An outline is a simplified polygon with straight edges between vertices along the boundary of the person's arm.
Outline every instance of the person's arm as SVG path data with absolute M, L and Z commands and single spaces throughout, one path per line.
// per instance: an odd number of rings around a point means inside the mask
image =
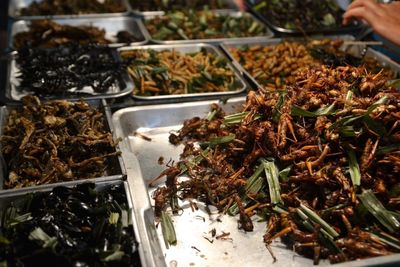
M 400 45 L 400 2 L 395 2 L 388 4 L 380 4 L 373 0 L 354 0 L 348 7 L 346 11 L 343 16 L 343 24 L 348 24 L 351 19 L 355 18 L 363 21 L 369 24 L 374 30 L 377 33 L 389 40 L 399 45 Z

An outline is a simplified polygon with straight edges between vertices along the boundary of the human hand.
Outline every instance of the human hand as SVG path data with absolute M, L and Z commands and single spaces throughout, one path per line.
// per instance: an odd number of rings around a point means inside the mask
M 246 10 L 246 6 L 245 5 L 244 0 L 234 0 L 235 5 L 239 8 L 240 11 L 244 11 Z
M 346 11 L 343 16 L 343 24 L 345 25 L 349 23 L 352 18 L 356 18 L 365 22 L 373 28 L 375 32 L 381 35 L 391 41 L 399 45 L 400 45 L 400 2 L 395 2 L 388 4 L 380 4 L 373 0 L 354 0 L 348 7 Z

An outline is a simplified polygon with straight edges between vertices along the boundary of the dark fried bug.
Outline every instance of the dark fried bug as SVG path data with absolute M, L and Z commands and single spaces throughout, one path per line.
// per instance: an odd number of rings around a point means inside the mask
M 114 57 L 112 48 L 105 46 L 92 44 L 86 45 L 71 44 L 49 49 L 45 49 L 25 47 L 19 50 L 16 60 L 20 73 L 19 77 L 20 83 L 17 89 L 23 91 L 32 92 L 36 95 L 44 97 L 63 97 L 85 95 L 90 95 L 114 91 L 118 88 L 124 88 L 126 84 L 122 76 L 125 71 L 126 64 L 122 62 L 118 62 Z
M 400 149 L 399 136 L 400 92 L 387 84 L 388 79 L 382 72 L 370 73 L 363 67 L 342 66 L 336 67 L 322 65 L 299 73 L 286 91 L 267 91 L 250 92 L 243 107 L 238 113 L 227 115 L 213 105 L 214 117 L 205 119 L 197 117 L 185 121 L 182 128 L 169 139 L 174 144 L 185 143 L 186 147 L 180 161 L 170 167 L 179 176 L 185 173 L 187 179 L 168 178 L 173 184 L 160 187 L 157 191 L 165 197 L 157 197 L 157 208 L 167 208 L 172 197 L 196 199 L 217 207 L 220 211 L 239 216 L 239 226 L 248 232 L 253 229 L 250 215 L 258 214 L 268 221 L 268 227 L 263 239 L 268 249 L 272 253 L 270 245 L 273 240 L 280 237 L 299 254 L 312 258 L 316 264 L 322 259 L 329 259 L 332 263 L 391 254 L 400 252 L 400 212 L 399 197 Z
M 103 1 L 91 0 L 82 1 L 78 0 L 63 1 L 55 0 L 43 0 L 39 1 L 34 1 L 28 6 L 20 10 L 20 14 L 23 16 L 32 16 L 55 15 L 85 14 L 92 13 L 114 13 L 126 11 L 126 8 L 122 5 L 122 1 L 108 0 Z
M 15 49 L 19 49 L 25 46 L 45 48 L 49 48 L 67 44 L 69 43 L 88 44 L 92 43 L 101 44 L 106 44 L 113 43 L 113 41 L 106 39 L 105 34 L 106 34 L 105 30 L 89 25 L 74 26 L 68 25 L 62 25 L 50 20 L 33 20 L 29 26 L 29 31 L 20 32 L 15 35 L 13 45 Z M 121 31 L 117 33 L 116 38 L 118 43 L 130 43 L 138 40 L 130 33 L 126 31 Z
M 155 16 L 157 17 L 145 21 L 145 26 L 154 40 L 177 40 L 200 39 L 223 38 L 248 37 L 265 35 L 265 27 L 251 17 L 243 15 L 239 16 L 235 16 L 227 14 L 221 14 L 211 10 L 206 10 L 196 11 L 183 9 L 181 10 L 171 11 L 162 16 Z
M 365 65 L 370 72 L 375 73 L 383 72 L 382 74 L 389 79 L 393 79 L 397 76 L 393 71 L 380 65 L 375 59 L 366 57 L 362 59 L 353 55 L 349 52 L 340 51 L 344 40 L 321 39 L 305 43 L 292 41 L 288 40 L 274 45 L 258 45 L 235 47 L 228 48 L 230 53 L 257 82 L 267 90 L 281 89 L 290 84 L 294 83 L 297 74 L 311 67 L 316 67 L 322 65 L 327 65 L 335 67 L 342 66 L 356 66 Z M 321 94 L 316 98 L 312 98 L 313 102 L 323 95 Z M 322 85 L 314 82 L 314 86 L 321 86 Z M 331 79 L 330 84 L 336 80 Z
M 88 183 L 79 185 L 73 188 L 61 187 L 56 187 L 50 192 L 41 192 L 30 194 L 20 197 L 2 208 L 1 227 L 1 237 L 3 241 L 0 251 L 0 261 L 13 267 L 17 263 L 22 266 L 108 266 L 141 266 L 132 225 L 129 214 L 129 207 L 123 185 L 114 185 L 103 188 L 96 188 L 95 184 Z
M 171 10 L 178 9 L 178 10 L 191 8 L 196 9 L 201 9 L 207 6 L 211 9 L 220 9 L 229 8 L 226 2 L 227 1 L 211 0 L 153 0 L 144 1 L 136 0 L 129 0 L 129 4 L 130 3 L 133 10 L 146 11 L 151 11 L 162 10 L 167 11 Z
M 116 151 L 112 135 L 108 129 L 103 114 L 84 101 L 70 102 L 63 100 L 52 101 L 41 103 L 38 98 L 31 96 L 23 98 L 24 106 L 19 110 L 11 110 L 1 140 L 3 156 L 9 171 L 8 177 L 4 179 L 4 188 L 15 188 L 66 181 L 100 177 L 106 175 L 116 174 L 117 170 L 111 164 L 111 159 L 120 153 Z
M 185 94 L 218 92 L 235 90 L 236 80 L 234 72 L 229 66 L 225 58 L 209 52 L 205 49 L 192 53 L 185 53 L 173 50 L 158 51 L 149 49 L 143 50 L 126 50 L 121 52 L 121 57 L 125 60 L 129 60 L 128 72 L 132 78 L 135 84 L 133 95 L 146 96 Z
M 253 10 L 261 14 L 270 20 L 273 25 L 283 28 L 295 30 L 316 30 L 330 28 L 337 28 L 342 26 L 341 21 L 343 10 L 337 5 L 336 1 L 330 0 L 315 1 L 307 0 L 290 0 L 276 1 L 256 0 L 254 1 L 250 1 Z

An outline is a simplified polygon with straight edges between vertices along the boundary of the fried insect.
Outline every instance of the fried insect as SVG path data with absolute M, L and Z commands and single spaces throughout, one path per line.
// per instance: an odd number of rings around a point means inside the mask
M 173 186 L 160 187 L 168 193 L 180 198 L 194 198 L 217 207 L 220 211 L 239 216 L 241 229 L 252 231 L 250 214 L 258 214 L 269 222 L 263 240 L 274 258 L 270 244 L 279 237 L 298 253 L 313 259 L 316 264 L 322 259 L 329 259 L 332 263 L 391 254 L 400 252 L 399 190 L 400 156 L 399 129 L 400 94 L 395 88 L 388 86 L 387 79 L 381 72 L 371 73 L 364 67 L 343 66 L 335 67 L 323 65 L 300 72 L 285 92 L 261 90 L 257 92 L 250 92 L 242 108 L 238 113 L 227 115 L 220 109 L 213 106 L 214 117 L 205 119 L 196 117 L 185 121 L 182 128 L 176 133 L 171 134 L 170 141 L 174 144 L 186 144 L 181 160 L 172 166 L 181 170 L 174 180 Z M 165 203 L 157 203 L 158 207 L 167 207 L 170 203 L 164 199 Z M 177 179 L 182 173 L 186 173 L 187 179 Z
M 29 31 L 20 32 L 15 35 L 13 45 L 15 49 L 19 49 L 25 46 L 47 48 L 55 47 L 71 43 L 84 44 L 96 43 L 97 44 L 108 44 L 116 42 L 114 40 L 108 40 L 105 36 L 106 33 L 104 29 L 100 29 L 96 27 L 88 25 L 75 26 L 59 24 L 50 20 L 33 20 L 29 26 Z M 128 43 L 137 41 L 134 35 L 126 31 L 117 32 L 116 39 L 117 43 Z
M 23 98 L 24 105 L 21 110 L 12 110 L 7 120 L 3 135 L 1 136 L 2 152 L 9 172 L 8 176 L 4 181 L 4 188 L 15 188 L 82 179 L 93 178 L 114 174 L 118 171 L 111 163 L 113 158 L 120 153 L 115 150 L 115 143 L 106 125 L 103 114 L 84 101 L 70 102 L 63 100 L 52 101 L 41 103 L 38 98 L 31 96 Z
M 71 44 L 48 49 L 24 47 L 18 51 L 16 61 L 21 74 L 18 77 L 20 84 L 16 87 L 19 91 L 32 93 L 42 97 L 65 97 L 89 95 L 95 95 L 101 93 L 114 92 L 121 88 L 125 88 L 126 84 L 123 78 L 125 71 L 126 64 L 115 59 L 112 48 L 102 45 L 91 44 L 87 45 Z
M 251 2 L 251 6 L 254 11 L 258 12 L 267 18 L 274 25 L 278 27 L 301 31 L 326 29 L 343 27 L 341 24 L 343 11 L 338 5 L 336 1 L 330 0 L 317 1 L 305 0 L 291 0 L 275 1 L 257 0 Z
M 201 39 L 224 38 L 249 37 L 265 35 L 265 27 L 250 16 L 236 16 L 220 14 L 214 11 L 205 10 L 201 11 L 185 10 L 181 10 L 177 11 L 171 11 L 162 16 L 158 16 L 152 19 L 145 20 L 145 25 L 152 38 L 156 40 L 178 40 Z
M 25 7 L 20 10 L 20 14 L 23 16 L 32 16 L 55 15 L 68 15 L 77 14 L 100 13 L 114 13 L 126 11 L 126 8 L 123 6 L 122 1 L 108 0 L 101 1 L 93 0 L 80 1 L 80 0 L 61 1 L 57 0 L 43 0 L 39 1 L 33 1 L 29 6 Z
M 85 183 L 71 188 L 59 186 L 48 192 L 38 192 L 20 196 L 12 202 L 4 205 L 1 211 L 1 235 L 3 243 L 0 249 L 0 260 L 5 264 L 11 266 L 17 263 L 24 266 L 33 266 L 37 265 L 44 266 L 78 266 L 83 264 L 89 266 L 110 266 L 108 258 L 113 257 L 112 263 L 122 267 L 140 266 L 140 261 L 132 223 L 128 215 L 130 211 L 123 184 L 108 186 L 101 188 L 97 187 L 92 183 Z
M 227 1 L 213 0 L 167 0 L 168 1 L 162 0 L 150 0 L 146 1 L 134 0 L 129 0 L 129 4 L 130 3 L 133 10 L 146 11 L 154 11 L 161 10 L 166 11 L 178 9 L 177 10 L 192 8 L 193 9 L 201 9 L 205 6 L 211 9 L 224 9 L 229 8 L 226 2 Z
M 226 58 L 219 56 L 204 49 L 198 52 L 190 53 L 183 53 L 173 50 L 157 51 L 149 49 L 143 50 L 121 51 L 122 58 L 131 62 L 127 69 L 136 84 L 132 95 L 145 96 L 171 95 L 180 94 L 205 93 L 231 91 L 236 89 L 237 82 L 235 74 L 228 64 Z
M 285 85 L 289 85 L 294 83 L 297 75 L 303 71 L 322 65 L 336 66 L 345 66 L 349 65 L 358 67 L 361 64 L 365 65 L 370 72 L 375 73 L 382 71 L 382 75 L 389 79 L 393 79 L 397 76 L 393 71 L 380 65 L 374 58 L 366 58 L 362 59 L 340 50 L 343 40 L 320 39 L 311 41 L 307 43 L 290 41 L 284 41 L 275 45 L 269 45 L 263 46 L 259 45 L 236 47 L 229 48 L 229 51 L 235 60 L 239 62 L 243 67 L 264 89 L 268 91 L 285 88 Z M 312 98 L 313 102 L 318 101 L 319 97 Z M 330 83 L 336 82 L 332 78 Z M 321 85 L 315 82 L 314 85 Z M 365 88 L 368 89 L 366 82 Z

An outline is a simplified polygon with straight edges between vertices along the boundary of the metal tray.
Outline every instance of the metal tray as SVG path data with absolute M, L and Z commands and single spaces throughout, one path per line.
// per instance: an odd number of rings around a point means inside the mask
M 19 72 L 19 68 L 16 61 L 17 52 L 10 53 L 10 58 L 8 62 L 7 77 L 5 91 L 5 98 L 12 101 L 20 101 L 22 97 L 28 95 L 30 92 L 24 92 L 17 89 L 19 82 L 18 76 Z M 133 81 L 129 76 L 127 72 L 121 74 L 123 79 L 125 83 L 125 88 L 120 88 L 118 85 L 114 88 L 110 88 L 107 92 L 99 94 L 93 94 L 93 93 L 92 89 L 83 90 L 79 91 L 82 92 L 90 93 L 93 95 L 81 96 L 83 97 L 76 96 L 72 96 L 67 99 L 72 100 L 76 100 L 80 99 L 91 100 L 107 98 L 116 98 L 128 95 L 132 92 L 134 85 Z M 115 50 L 114 55 L 115 59 L 120 61 L 120 59 Z M 56 99 L 56 97 L 50 99 Z M 66 96 L 63 97 L 66 98 Z
M 144 249 L 139 240 L 138 235 L 137 219 L 134 212 L 134 208 L 132 203 L 131 190 L 129 183 L 125 181 L 103 181 L 101 182 L 95 182 L 96 189 L 100 191 L 106 190 L 114 185 L 118 185 L 123 184 L 124 188 L 124 192 L 126 196 L 126 200 L 129 212 L 128 214 L 130 223 L 133 227 L 133 230 L 135 234 L 135 239 L 138 244 L 136 248 L 138 250 L 140 258 L 143 258 L 144 253 Z M 27 194 L 31 193 L 42 192 L 48 192 L 52 190 L 52 188 L 47 188 L 39 190 L 35 188 L 28 191 L 22 192 L 11 193 L 4 194 L 0 196 L 0 214 L 2 214 L 3 210 L 12 202 L 16 201 Z M 71 184 L 67 187 L 72 187 L 78 184 Z M 144 267 L 147 265 L 143 264 L 141 265 Z
M 3 185 L 5 177 L 8 177 L 7 167 L 4 161 L 2 154 L 0 153 L 0 196 L 5 195 L 12 195 L 18 193 L 23 194 L 21 193 L 29 192 L 32 190 L 42 190 L 53 187 L 61 185 L 68 186 L 86 182 L 98 182 L 118 180 L 122 180 L 126 178 L 126 173 L 124 163 L 121 156 L 110 157 L 110 165 L 114 172 L 101 177 L 94 177 L 90 179 L 85 179 L 62 182 L 39 185 L 20 188 L 6 189 L 3 188 Z M 111 113 L 110 108 L 106 105 L 106 101 L 104 100 L 97 100 L 87 101 L 91 106 L 96 108 L 104 113 L 104 118 L 106 123 L 106 127 L 111 133 L 115 132 L 111 122 Z M 11 111 L 17 109 L 21 107 L 21 105 L 10 105 L 6 106 L 0 106 L 0 136 L 3 136 L 4 128 L 7 122 L 8 117 Z M 118 142 L 116 146 L 116 151 L 121 151 Z M 0 150 L 1 152 L 1 143 L 0 145 Z
M 146 10 L 138 10 L 138 9 L 133 7 L 131 3 L 132 0 L 129 0 L 127 1 L 131 12 L 135 15 L 138 16 L 147 16 L 158 15 L 159 13 L 159 11 L 165 11 L 167 10 L 163 10 L 162 7 L 156 6 L 152 11 Z M 233 10 L 237 9 L 237 7 L 233 0 L 219 0 L 225 7 L 223 8 L 229 9 L 233 9 Z M 186 9 L 189 7 L 185 6 L 184 9 Z M 140 0 L 134 0 L 137 1 L 142 1 Z
M 239 48 L 245 46 L 253 46 L 257 45 L 264 46 L 273 46 L 285 40 L 304 41 L 304 39 L 298 38 L 285 39 L 279 38 L 274 38 L 269 40 L 261 41 L 253 41 L 243 42 L 239 40 L 235 41 L 228 41 L 221 44 L 221 48 L 232 62 L 232 63 L 247 80 L 256 88 L 260 88 L 262 87 L 252 75 L 244 69 L 244 68 L 232 55 L 229 50 L 231 48 Z M 365 56 L 367 58 L 374 58 L 378 62 L 384 67 L 388 67 L 392 70 L 397 74 L 400 74 L 400 65 L 385 55 L 369 47 Z M 351 45 L 347 51 L 355 55 L 360 55 L 365 46 L 361 45 Z M 331 37 L 327 36 L 323 37 L 317 39 L 326 38 L 348 40 L 355 40 L 351 35 L 336 35 Z
M 357 22 L 353 22 L 350 26 L 336 27 L 329 27 L 310 30 L 306 30 L 302 31 L 295 29 L 290 29 L 279 26 L 275 24 L 266 16 L 259 12 L 255 11 L 252 7 L 253 0 L 245 0 L 245 4 L 248 10 L 272 29 L 277 32 L 284 34 L 299 35 L 304 35 L 304 33 L 311 34 L 340 34 L 356 32 L 360 30 L 364 27 L 362 23 Z M 345 0 L 335 0 L 339 7 L 343 10 L 345 10 L 347 6 L 351 1 Z M 303 12 L 302 10 L 298 12 Z
M 127 0 L 118 0 L 125 9 L 127 11 L 115 13 L 101 13 L 81 14 L 59 15 L 53 15 L 31 16 L 21 16 L 19 13 L 21 9 L 28 6 L 33 2 L 39 2 L 42 0 L 10 0 L 8 8 L 8 14 L 10 18 L 17 19 L 22 19 L 26 20 L 33 19 L 50 19 L 69 18 L 98 17 L 102 17 L 107 18 L 105 17 L 115 16 L 119 17 L 120 16 L 129 15 L 129 5 Z
M 150 266 L 266 266 L 274 261 L 265 248 L 262 237 L 265 232 L 266 222 L 254 222 L 254 231 L 246 233 L 238 230 L 237 217 L 219 214 L 213 209 L 210 216 L 205 210 L 204 204 L 197 202 L 199 210 L 193 212 L 188 202 L 179 203 L 183 210 L 180 215 L 172 217 L 178 241 L 177 245 L 166 250 L 160 228 L 156 229 L 154 225 L 153 202 L 150 198 L 154 189 L 145 186 L 153 178 L 157 177 L 165 168 L 157 163 L 160 156 L 164 157 L 166 163 L 169 159 L 177 161 L 183 148 L 182 144 L 176 147 L 168 142 L 169 132 L 180 129 L 184 120 L 197 116 L 205 116 L 209 111 L 210 104 L 218 101 L 203 101 L 192 103 L 157 105 L 125 108 L 114 113 L 112 118 L 116 131 L 116 136 L 122 139 L 121 148 L 127 168 L 128 177 L 135 177 L 129 181 L 138 222 L 139 236 L 143 243 L 150 244 L 143 259 Z M 300 256 L 277 240 L 272 243 L 272 248 L 277 258 L 277 266 L 312 266 L 312 260 Z M 370 266 L 387 263 L 400 264 L 400 253 L 392 256 L 350 262 L 334 265 L 343 267 L 358 266 Z M 211 237 L 210 230 L 216 228 L 217 234 L 229 231 L 232 241 L 215 240 L 212 244 L 203 237 Z M 244 98 L 231 98 L 222 108 L 228 113 L 235 112 L 244 102 Z M 148 141 L 134 135 L 136 131 L 148 137 L 152 140 Z M 321 261 L 320 266 L 328 265 L 328 261 Z M 158 185 L 162 185 L 166 179 L 160 179 Z
M 198 52 L 202 49 L 206 49 L 208 53 L 215 54 L 222 57 L 226 57 L 219 49 L 212 45 L 203 43 L 199 44 L 187 44 L 165 45 L 151 45 L 147 46 L 127 47 L 123 47 L 118 49 L 119 52 L 125 51 L 136 50 L 152 49 L 156 51 L 173 50 L 182 53 L 191 53 Z M 169 99 L 182 99 L 196 96 L 200 97 L 201 96 L 228 96 L 241 93 L 246 90 L 246 84 L 240 75 L 228 60 L 228 67 L 232 69 L 236 77 L 235 82 L 235 87 L 238 88 L 234 91 L 230 91 L 210 93 L 197 93 L 177 95 L 171 95 L 149 96 L 140 96 L 132 95 L 133 98 L 144 100 Z
M 94 18 L 85 18 L 63 19 L 54 19 L 53 21 L 57 23 L 62 25 L 77 26 L 93 26 L 105 30 L 105 38 L 113 42 L 108 46 L 115 47 L 126 45 L 123 43 L 117 43 L 116 34 L 120 31 L 126 31 L 132 34 L 138 41 L 128 44 L 131 45 L 142 45 L 147 43 L 148 39 L 143 34 L 144 30 L 144 26 L 141 20 L 130 17 L 123 17 Z M 21 20 L 12 22 L 8 45 L 12 49 L 15 35 L 21 32 L 25 32 L 30 30 L 31 20 Z
M 150 41 L 154 43 L 163 44 L 174 44 L 191 43 L 208 42 L 217 43 L 230 40 L 241 40 L 245 41 L 256 40 L 265 40 L 273 37 L 273 32 L 261 21 L 251 14 L 247 12 L 243 12 L 234 10 L 225 9 L 223 10 L 213 10 L 218 14 L 225 15 L 229 15 L 233 17 L 241 17 L 245 16 L 250 17 L 255 20 L 261 25 L 265 27 L 265 36 L 246 37 L 224 38 L 202 39 L 178 40 L 159 40 L 153 39 L 146 27 L 145 22 L 150 20 L 156 17 L 165 15 L 165 12 L 162 11 L 154 12 L 150 15 L 144 16 L 144 22 L 145 34 Z

